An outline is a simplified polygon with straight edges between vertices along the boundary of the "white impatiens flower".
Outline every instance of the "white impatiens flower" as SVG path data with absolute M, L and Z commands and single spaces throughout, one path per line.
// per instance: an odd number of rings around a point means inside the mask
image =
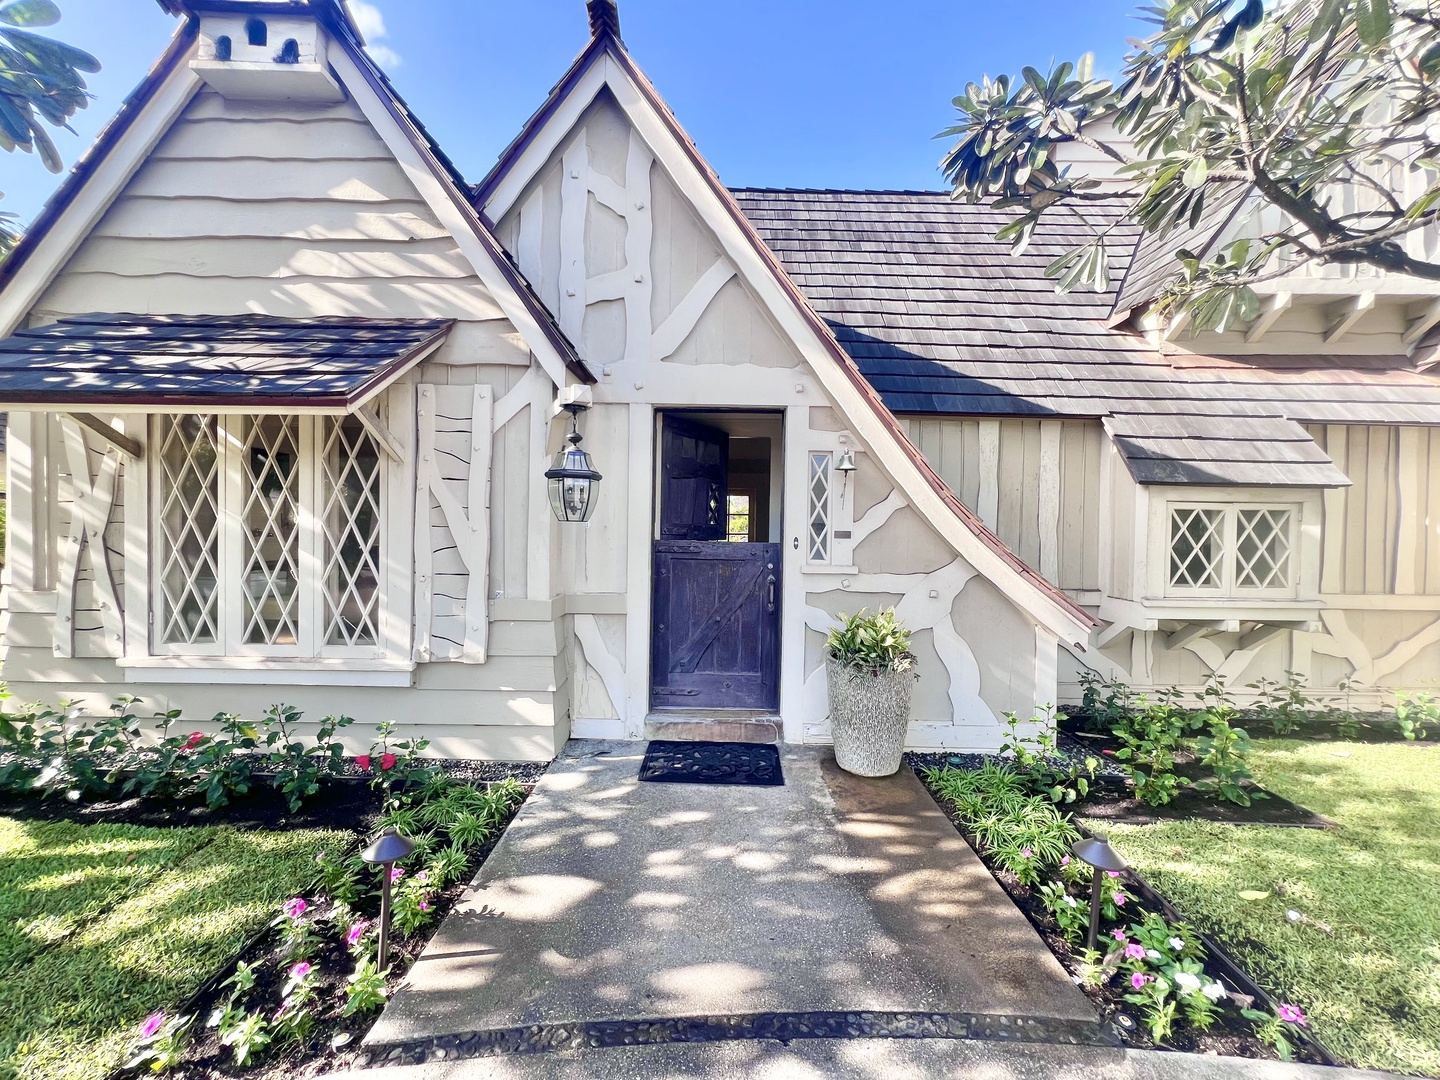
M 1067 895 L 1063 898 L 1068 907 L 1074 908 L 1078 906 L 1076 899 L 1071 896 Z
M 1168 942 L 1171 948 L 1177 952 L 1181 952 L 1185 949 L 1185 944 L 1184 940 L 1178 937 L 1171 937 Z
M 1156 950 L 1152 949 L 1146 949 L 1146 957 L 1152 960 L 1158 960 L 1162 959 L 1162 954 Z
M 1183 971 L 1174 974 L 1174 981 L 1183 993 L 1192 993 L 1201 989 L 1202 984 L 1198 976 L 1192 973 Z
M 1228 995 L 1223 985 L 1218 980 L 1202 987 L 1201 992 L 1209 999 L 1213 1002 L 1218 1002 Z

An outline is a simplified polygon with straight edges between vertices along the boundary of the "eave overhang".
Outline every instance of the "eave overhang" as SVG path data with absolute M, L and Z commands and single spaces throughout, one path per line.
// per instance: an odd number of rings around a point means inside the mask
M 68 317 L 48 326 L 24 330 L 0 342 L 0 409 L 96 413 L 173 412 L 253 413 L 260 411 L 349 414 L 365 407 L 444 343 L 453 324 L 451 320 L 284 319 L 261 316 L 195 317 L 94 314 Z

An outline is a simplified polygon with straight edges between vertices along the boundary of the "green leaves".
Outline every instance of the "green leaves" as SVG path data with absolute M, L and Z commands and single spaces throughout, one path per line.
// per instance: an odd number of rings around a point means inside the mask
M 877 674 L 886 671 L 904 672 L 913 669 L 915 658 L 910 651 L 910 632 L 900 624 L 893 608 L 867 615 L 867 608 L 852 616 L 840 615 L 841 624 L 830 631 L 826 644 L 826 654 L 848 668 Z
M 1391 33 L 1392 27 L 1391 0 L 1355 0 L 1355 27 L 1362 44 L 1373 49 L 1386 43 Z
M 0 8 L 0 23 L 15 27 L 40 27 L 53 25 L 61 19 L 60 9 L 51 0 L 17 0 Z
M 101 63 L 87 52 L 22 28 L 51 26 L 60 20 L 60 10 L 51 0 L 17 0 L 0 8 L 0 150 L 37 153 L 48 170 L 59 173 L 64 161 L 44 125 L 68 129 L 69 118 L 88 104 L 89 96 L 82 73 L 99 72 Z

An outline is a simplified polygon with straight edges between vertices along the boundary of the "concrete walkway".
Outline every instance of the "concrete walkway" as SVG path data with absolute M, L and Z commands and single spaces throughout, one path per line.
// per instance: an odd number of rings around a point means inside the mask
M 1395 1074 L 1244 1059 L 1090 1047 L 941 1040 L 818 1040 L 784 1044 L 769 1042 L 643 1046 L 436 1063 L 412 1067 L 373 1069 L 354 1074 L 355 1080 L 643 1080 L 972 1080 L 1410 1080 Z
M 386 1048 L 444 1036 L 581 1022 L 867 1010 L 971 1015 L 985 1019 L 1033 1018 L 1060 1029 L 1100 1032 L 1092 1007 L 908 769 L 883 781 L 861 781 L 837 770 L 827 749 L 781 747 L 786 786 L 773 788 L 637 783 L 643 743 L 571 743 L 521 810 L 460 905 L 446 920 L 365 1041 L 383 1059 Z M 560 1054 L 471 1063 L 478 1076 L 580 1075 L 527 1070 L 561 1068 Z M 650 1047 L 667 1055 L 742 1059 L 756 1047 Z M 794 1053 L 846 1055 L 845 1043 L 795 1049 Z

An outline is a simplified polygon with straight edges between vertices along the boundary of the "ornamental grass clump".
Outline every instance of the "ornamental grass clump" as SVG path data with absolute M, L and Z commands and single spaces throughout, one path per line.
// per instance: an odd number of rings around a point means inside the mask
M 1030 794 L 1027 780 L 1011 766 L 988 763 L 975 770 L 927 769 L 923 777 L 940 798 L 951 805 L 964 826 L 992 861 L 1013 873 L 1024 885 L 1037 886 L 1050 868 L 1057 867 L 1080 836 L 1068 815 L 1061 814 L 1048 796 Z

